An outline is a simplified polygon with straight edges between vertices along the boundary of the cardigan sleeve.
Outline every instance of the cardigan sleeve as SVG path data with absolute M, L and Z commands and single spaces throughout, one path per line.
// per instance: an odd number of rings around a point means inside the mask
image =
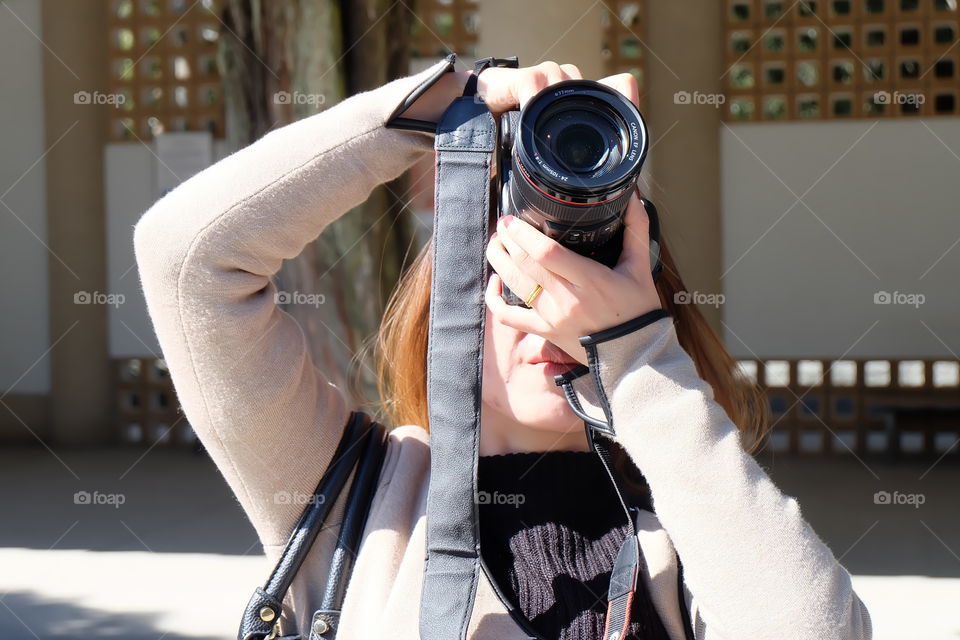
M 375 186 L 397 177 L 418 158 L 432 150 L 433 134 L 385 127 L 395 111 L 401 111 L 406 98 L 453 67 L 448 58 L 417 74 L 354 96 L 325 111 L 279 129 L 190 178 L 153 205 L 134 228 L 135 253 L 149 312 L 185 415 L 228 482 L 265 545 L 284 544 L 308 497 L 329 463 L 351 409 L 343 393 L 313 366 L 301 327 L 275 303 L 277 288 L 271 280 L 285 259 L 295 258 L 325 227 L 349 209 L 363 202 Z
M 645 476 L 651 489 L 655 511 L 683 562 L 685 579 L 710 638 L 767 640 L 806 639 L 869 640 L 872 634 L 869 613 L 852 588 L 850 576 L 805 520 L 795 498 L 784 495 L 742 446 L 739 431 L 714 398 L 712 387 L 697 374 L 694 362 L 679 343 L 671 316 L 619 334 L 615 331 L 587 347 L 596 394 L 609 413 L 616 438 Z

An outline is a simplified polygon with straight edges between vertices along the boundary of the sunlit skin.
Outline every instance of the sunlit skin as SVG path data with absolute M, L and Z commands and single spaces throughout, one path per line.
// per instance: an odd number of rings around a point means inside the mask
M 519 451 L 586 450 L 587 444 L 583 431 L 583 422 L 576 418 L 559 389 L 553 382 L 552 375 L 568 369 L 570 365 L 534 363 L 545 359 L 576 364 L 573 359 L 540 336 L 515 329 L 495 319 L 488 308 L 486 316 L 484 351 L 482 421 L 480 451 L 481 455 Z
M 612 269 L 568 250 L 522 220 L 511 217 L 502 218 L 488 243 L 487 257 L 493 270 L 486 293 L 487 308 L 484 350 L 480 455 L 516 452 L 589 449 L 581 421 L 576 418 L 552 377 L 578 363 L 586 363 L 586 356 L 578 337 L 620 324 L 661 306 L 649 269 L 648 220 L 637 195 L 633 195 L 626 211 L 624 248 L 617 266 Z M 583 78 L 577 66 L 548 62 L 520 69 L 489 68 L 478 76 L 478 91 L 495 116 L 526 102 L 543 88 L 564 80 Z M 452 73 L 443 77 L 404 114 L 408 117 L 436 122 L 452 98 L 461 93 L 468 74 Z M 627 73 L 599 80 L 638 104 L 637 80 Z M 538 283 L 544 288 L 530 309 L 507 305 L 500 296 L 504 285 L 525 298 Z

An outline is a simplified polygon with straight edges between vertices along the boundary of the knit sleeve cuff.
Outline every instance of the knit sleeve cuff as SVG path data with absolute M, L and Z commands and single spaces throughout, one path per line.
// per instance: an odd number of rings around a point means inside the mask
M 556 385 L 562 388 L 568 403 L 577 416 L 595 428 L 606 431 L 608 427 L 607 418 L 591 374 L 589 367 L 581 365 L 565 373 L 554 377 Z
M 404 113 L 442 77 L 447 73 L 453 72 L 456 59 L 456 55 L 452 53 L 430 68 L 429 75 L 423 78 L 421 83 L 412 90 L 397 106 L 387 119 L 386 128 L 420 131 L 431 133 L 436 131 L 437 123 L 403 117 Z
M 668 352 L 670 357 L 683 356 L 679 359 L 690 366 L 689 374 L 697 374 L 692 360 L 685 352 L 678 341 L 672 317 L 666 310 L 657 309 L 615 327 L 580 338 L 586 352 L 588 361 L 590 392 L 582 391 L 584 398 L 592 398 L 605 417 L 609 434 L 617 435 L 617 427 L 613 396 L 626 382 L 640 374 Z M 643 398 L 636 398 L 639 403 Z

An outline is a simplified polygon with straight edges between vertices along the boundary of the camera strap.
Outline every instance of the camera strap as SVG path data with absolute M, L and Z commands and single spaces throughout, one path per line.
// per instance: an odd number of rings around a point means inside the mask
M 436 152 L 436 180 L 429 338 L 427 361 L 427 400 L 430 425 L 430 479 L 427 499 L 426 558 L 420 608 L 420 637 L 424 640 L 466 639 L 482 568 L 477 490 L 477 462 L 479 454 L 484 328 L 486 312 L 484 297 L 489 269 L 485 255 L 491 215 L 491 173 L 497 141 L 497 124 L 485 103 L 476 97 L 476 77 L 489 66 L 518 66 L 516 58 L 485 58 L 478 61 L 461 97 L 453 101 L 440 120 L 434 145 Z M 629 633 L 632 604 L 644 562 L 637 536 L 636 510 L 625 501 L 611 457 L 609 437 L 615 434 L 605 407 L 606 421 L 590 417 L 582 408 L 573 389 L 573 380 L 592 371 L 585 366 L 555 378 L 576 415 L 583 419 L 589 442 L 605 468 L 627 518 L 627 533 L 613 566 L 607 598 L 605 640 L 621 640 Z M 650 222 L 654 279 L 662 268 L 659 258 L 659 217 L 653 203 L 643 200 Z M 682 610 L 684 610 L 682 582 L 678 582 Z M 684 632 L 692 638 L 687 623 Z
M 426 529 L 426 557 L 420 616 L 421 640 L 450 640 L 465 639 L 481 572 L 477 491 L 485 309 L 484 294 L 488 271 L 485 249 L 488 238 L 491 170 L 496 139 L 496 122 L 485 104 L 470 95 L 455 99 L 439 121 L 435 142 L 436 158 L 436 182 L 427 378 L 431 460 Z
M 426 559 L 420 611 L 420 633 L 422 640 L 465 640 L 483 567 L 480 553 L 477 475 L 482 397 L 483 345 L 486 308 L 484 298 L 489 266 L 485 255 L 491 212 L 491 173 L 498 126 L 484 102 L 475 97 L 475 82 L 451 104 L 438 123 L 436 139 L 436 180 L 427 377 L 431 464 L 426 513 Z M 605 434 L 613 434 L 608 422 L 584 419 L 591 445 L 602 461 L 628 518 L 627 535 L 614 564 L 609 587 L 605 640 L 618 640 L 625 637 L 629 628 L 632 604 L 643 560 L 638 541 L 633 509 L 629 508 L 616 479 Z M 582 416 L 570 385 L 563 389 L 575 411 Z M 496 63 L 516 64 L 514 59 L 492 60 Z

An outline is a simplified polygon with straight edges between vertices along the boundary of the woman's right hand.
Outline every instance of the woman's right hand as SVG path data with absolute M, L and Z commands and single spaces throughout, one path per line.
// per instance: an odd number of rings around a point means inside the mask
M 577 66 L 572 64 L 560 64 L 548 61 L 529 67 L 518 68 L 490 67 L 483 71 L 477 78 L 477 91 L 495 116 L 518 107 L 522 108 L 533 96 L 546 87 L 565 80 L 584 78 Z M 451 102 L 461 94 L 471 72 L 449 73 L 442 77 L 402 115 L 406 117 L 433 122 L 437 122 Z M 601 79 L 600 83 L 619 91 L 636 105 L 639 101 L 638 86 L 635 78 L 626 72 Z
M 544 62 L 535 66 L 515 69 L 498 67 L 491 67 L 482 72 L 478 78 L 478 93 L 482 96 L 491 112 L 497 115 L 519 106 L 521 108 L 535 95 L 544 88 L 559 82 L 572 79 L 584 79 L 578 67 L 572 64 L 558 64 L 554 62 Z M 623 73 L 603 78 L 597 82 L 619 91 L 636 105 L 639 101 L 637 81 L 631 74 Z

